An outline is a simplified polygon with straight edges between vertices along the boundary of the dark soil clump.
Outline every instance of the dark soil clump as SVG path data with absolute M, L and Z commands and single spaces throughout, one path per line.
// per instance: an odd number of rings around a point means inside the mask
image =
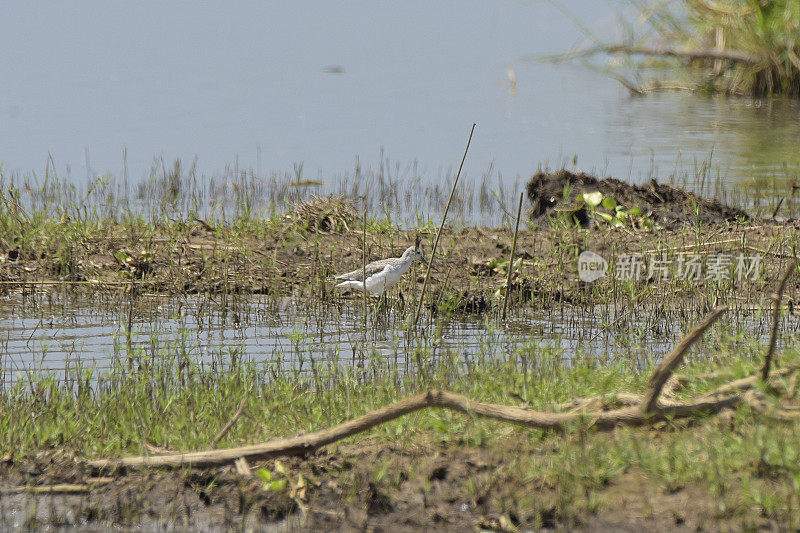
M 564 169 L 548 174 L 540 172 L 533 176 L 527 185 L 527 194 L 532 206 L 529 214 L 531 218 L 538 218 L 565 209 L 574 214 L 582 225 L 587 225 L 590 221 L 578 198 L 580 194 L 599 191 L 606 197 L 612 198 L 619 204 L 627 208 L 638 207 L 644 216 L 648 217 L 657 224 L 669 229 L 673 229 L 687 223 L 715 224 L 732 223 L 749 220 L 751 217 L 743 210 L 723 204 L 719 201 L 707 199 L 685 190 L 660 183 L 653 179 L 646 185 L 632 185 L 613 178 L 598 179 L 585 173 L 575 174 Z M 568 194 L 565 202 L 565 190 Z

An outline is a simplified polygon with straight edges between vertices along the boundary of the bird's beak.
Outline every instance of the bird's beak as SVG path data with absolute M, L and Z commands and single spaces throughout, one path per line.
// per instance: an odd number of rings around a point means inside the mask
M 425 257 L 424 255 L 420 255 L 420 259 L 424 264 L 428 265 L 428 261 Z

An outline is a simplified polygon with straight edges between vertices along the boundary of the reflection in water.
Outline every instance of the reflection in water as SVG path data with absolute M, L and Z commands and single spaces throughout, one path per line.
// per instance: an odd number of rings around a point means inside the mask
M 654 97 L 632 98 L 624 111 L 610 117 L 608 145 L 622 158 L 627 154 L 633 159 L 652 158 L 654 168 L 652 173 L 661 176 L 688 174 L 690 186 L 695 180 L 695 166 L 712 155 L 718 168 L 712 171 L 713 176 L 719 171 L 725 183 L 731 188 L 736 184 L 753 189 L 758 186 L 762 188 L 776 180 L 780 182 L 797 177 L 800 167 L 800 151 L 797 146 L 800 135 L 800 102 L 782 99 L 768 101 L 671 93 L 665 93 Z M 634 173 L 633 178 L 641 180 L 645 175 Z

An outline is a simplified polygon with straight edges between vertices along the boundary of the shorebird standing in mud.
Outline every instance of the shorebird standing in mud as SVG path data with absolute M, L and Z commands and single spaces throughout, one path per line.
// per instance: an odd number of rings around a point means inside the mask
M 365 291 L 377 297 L 396 284 L 410 267 L 414 261 L 418 259 L 428 264 L 420 248 L 418 236 L 415 245 L 406 249 L 401 257 L 383 259 L 366 264 L 366 268 L 359 268 L 350 272 L 336 276 L 335 279 L 344 281 L 336 285 L 337 289 L 356 291 Z

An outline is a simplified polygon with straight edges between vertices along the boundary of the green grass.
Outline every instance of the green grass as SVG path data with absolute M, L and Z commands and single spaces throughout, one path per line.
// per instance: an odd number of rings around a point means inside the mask
M 83 457 L 114 456 L 145 453 L 145 442 L 177 450 L 205 449 L 245 398 L 245 414 L 219 446 L 223 447 L 247 444 L 326 428 L 426 389 L 448 389 L 481 401 L 515 405 L 521 396 L 531 408 L 549 410 L 569 398 L 642 391 L 646 387 L 647 373 L 635 373 L 623 362 L 599 364 L 582 357 L 565 366 L 558 351 L 533 343 L 505 358 L 475 361 L 466 368 L 457 364 L 457 357 L 444 357 L 412 374 L 368 360 L 362 368 L 318 363 L 304 376 L 280 370 L 273 364 L 234 363 L 201 368 L 181 357 L 177 347 L 166 348 L 155 357 L 142 355 L 131 369 L 122 360 L 115 370 L 103 375 L 75 369 L 64 383 L 50 377 L 26 378 L 0 394 L 0 454 L 22 460 L 46 448 L 62 448 Z M 521 488 L 517 505 L 542 505 L 523 489 L 535 482 L 552 487 L 559 516 L 566 517 L 603 508 L 603 491 L 620 476 L 636 468 L 668 493 L 690 485 L 699 487 L 717 501 L 719 516 L 743 518 L 759 512 L 797 527 L 800 490 L 800 443 L 796 438 L 798 424 L 772 421 L 742 406 L 728 419 L 699 416 L 694 420 L 662 423 L 654 429 L 623 428 L 607 434 L 578 424 L 564 434 L 519 428 L 498 422 L 440 410 L 418 412 L 380 426 L 351 440 L 367 439 L 402 449 L 433 442 L 492 450 L 513 450 L 494 474 L 495 479 Z M 684 394 L 698 395 L 715 387 L 719 382 L 754 373 L 759 363 L 759 353 L 728 351 L 724 342 L 713 351 L 697 353 L 693 363 L 680 371 L 692 376 L 723 369 L 726 375 L 713 381 L 697 379 Z M 388 487 L 397 483 L 396 472 L 388 476 L 386 463 L 375 464 L 374 481 Z M 419 361 L 431 361 L 430 353 L 422 353 Z M 793 350 L 784 360 L 799 357 Z
M 627 37 L 623 43 L 604 44 L 582 24 L 577 22 L 580 29 L 596 42 L 592 48 L 549 58 L 557 60 L 588 56 L 603 52 L 643 54 L 648 58 L 635 66 L 647 69 L 673 68 L 676 62 L 663 58 L 665 50 L 700 53 L 687 63 L 691 68 L 684 70 L 688 79 L 675 81 L 656 80 L 648 85 L 640 86 L 617 74 L 612 67 L 586 66 L 603 72 L 610 73 L 635 93 L 643 94 L 652 90 L 686 89 L 709 94 L 730 94 L 760 97 L 771 96 L 800 97 L 800 4 L 794 0 L 626 0 L 637 14 L 635 21 L 624 24 L 621 30 Z M 715 59 L 714 51 L 731 52 L 730 59 Z M 687 64 L 683 57 L 680 62 Z
M 709 1 L 705 0 L 682 0 L 689 12 L 688 19 L 692 29 L 681 36 L 684 43 L 700 47 L 713 48 L 720 37 L 724 48 L 749 53 L 757 59 L 753 64 L 735 63 L 728 65 L 720 74 L 715 86 L 731 93 L 761 96 L 769 95 L 800 96 L 800 4 L 794 0 L 771 0 L 767 2 L 744 0 Z

